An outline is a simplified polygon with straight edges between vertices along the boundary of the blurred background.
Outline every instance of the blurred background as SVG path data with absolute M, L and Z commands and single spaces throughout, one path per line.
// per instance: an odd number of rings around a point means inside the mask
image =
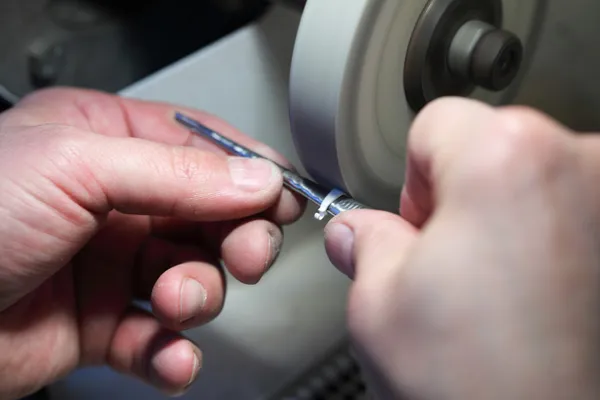
M 232 32 L 260 18 L 275 1 L 301 8 L 304 0 L 49 0 L 0 0 L 0 111 L 8 108 L 24 96 L 38 89 L 57 85 L 87 88 L 116 92 L 209 45 Z M 600 46 L 596 38 L 599 33 L 600 0 L 548 0 L 548 8 L 531 68 L 515 101 L 541 109 L 576 130 L 600 130 L 600 81 L 596 76 L 600 68 Z M 45 399 L 45 392 L 41 391 L 30 399 Z
M 0 5 L 0 52 L 3 56 L 0 62 L 0 102 L 2 107 L 6 108 L 23 96 L 37 89 L 55 85 L 91 88 L 115 92 L 144 77 L 213 42 L 259 17 L 270 4 L 264 0 L 20 0 L 1 0 Z

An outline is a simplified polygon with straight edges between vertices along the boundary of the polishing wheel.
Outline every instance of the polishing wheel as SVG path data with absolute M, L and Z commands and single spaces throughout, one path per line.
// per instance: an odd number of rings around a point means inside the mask
M 361 202 L 380 209 L 396 210 L 404 176 L 407 133 L 414 117 L 428 102 L 443 96 L 458 96 L 474 98 L 496 106 L 511 101 L 527 68 L 543 18 L 544 0 L 307 0 L 296 39 L 290 77 L 290 116 L 292 132 L 298 153 L 307 171 L 321 183 L 344 190 Z

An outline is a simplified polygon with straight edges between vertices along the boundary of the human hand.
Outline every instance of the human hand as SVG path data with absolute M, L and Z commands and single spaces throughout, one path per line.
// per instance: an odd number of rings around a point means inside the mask
M 182 392 L 195 378 L 201 365 L 201 351 L 177 332 L 211 321 L 222 309 L 225 291 L 224 278 L 218 262 L 220 257 L 231 274 L 244 283 L 255 284 L 275 260 L 282 243 L 281 225 L 292 223 L 302 215 L 304 203 L 282 187 L 281 173 L 269 162 L 228 157 L 217 148 L 188 133 L 173 121 L 175 106 L 131 100 L 89 91 L 58 89 L 36 93 L 0 117 L 0 352 L 0 399 L 21 397 L 81 366 L 107 364 L 118 371 L 135 376 L 170 394 Z M 193 110 L 179 109 L 263 154 L 284 163 L 280 156 L 214 117 Z M 132 299 L 151 300 L 154 316 L 131 306 Z
M 388 213 L 364 210 L 349 212 L 333 219 L 326 228 L 327 251 L 333 263 L 354 280 L 350 291 L 348 317 L 356 353 L 375 395 L 383 399 L 463 400 L 468 399 L 600 399 L 600 177 L 600 143 L 597 137 L 577 135 L 535 111 L 513 107 L 496 109 L 465 99 L 443 99 L 430 104 L 416 119 L 410 133 L 407 176 L 400 207 L 402 218 Z

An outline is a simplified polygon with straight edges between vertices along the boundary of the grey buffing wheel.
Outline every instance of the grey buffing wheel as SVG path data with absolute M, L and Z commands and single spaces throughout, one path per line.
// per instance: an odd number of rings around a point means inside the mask
M 496 105 L 511 101 L 522 77 L 533 49 L 546 0 L 307 0 L 295 43 L 290 79 L 290 118 L 293 137 L 300 157 L 307 171 L 321 183 L 344 190 L 369 206 L 396 211 L 404 175 L 407 133 L 415 115 L 425 103 L 443 95 L 459 95 L 477 99 Z M 505 68 L 500 57 L 510 61 L 510 57 L 522 58 L 517 76 L 506 86 L 489 65 L 496 64 L 498 70 Z M 453 46 L 463 47 L 447 57 L 439 55 Z M 468 76 L 471 72 L 480 85 L 470 85 Z M 465 24 L 469 18 L 480 22 Z M 428 42 L 437 40 L 435 47 Z M 455 65 L 455 72 L 447 72 Z

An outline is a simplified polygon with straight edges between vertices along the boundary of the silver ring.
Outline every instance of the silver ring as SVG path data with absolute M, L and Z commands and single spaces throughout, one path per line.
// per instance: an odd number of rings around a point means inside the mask
M 320 221 L 324 219 L 330 206 L 332 205 L 334 201 L 345 195 L 345 193 L 337 189 L 332 189 L 327 195 L 319 207 L 317 211 L 314 215 L 315 219 Z

